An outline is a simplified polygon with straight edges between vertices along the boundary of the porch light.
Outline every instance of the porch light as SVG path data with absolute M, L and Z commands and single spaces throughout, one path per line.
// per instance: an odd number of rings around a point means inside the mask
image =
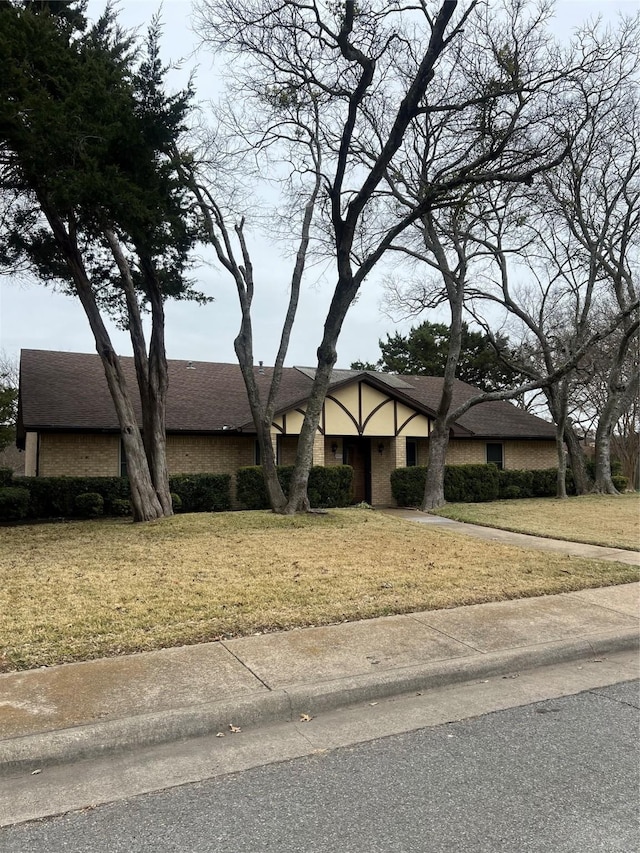
M 338 447 L 338 443 L 335 441 L 333 441 L 331 445 L 331 450 L 333 454 L 337 453 Z
M 385 447 L 384 442 L 380 441 L 378 445 L 378 450 L 379 454 L 383 454 Z

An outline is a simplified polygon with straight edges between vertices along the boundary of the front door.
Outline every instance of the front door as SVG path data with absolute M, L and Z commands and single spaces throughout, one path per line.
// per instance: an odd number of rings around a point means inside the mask
M 359 436 L 357 437 L 344 437 L 343 442 L 343 462 L 353 468 L 353 503 L 359 503 L 363 502 L 371 503 L 371 439 Z

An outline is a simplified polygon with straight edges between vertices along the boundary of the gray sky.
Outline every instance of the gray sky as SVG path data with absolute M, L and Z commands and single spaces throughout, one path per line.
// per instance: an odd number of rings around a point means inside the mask
M 86 318 L 77 300 L 25 280 L 1 277 L 0 282 L 0 347 L 9 357 L 18 356 L 20 348 L 30 348 L 85 352 L 95 352 L 95 347 Z M 168 357 L 208 361 L 235 361 L 233 342 L 239 324 L 239 311 L 235 289 L 229 276 L 217 266 L 208 265 L 193 273 L 202 291 L 216 299 L 208 306 L 174 302 L 167 305 L 166 341 Z M 290 266 L 278 250 L 257 239 L 253 243 L 256 274 L 256 291 L 254 318 L 254 357 L 271 365 L 277 351 L 281 321 L 286 305 Z M 395 325 L 379 312 L 382 270 L 371 275 L 362 288 L 360 297 L 347 316 L 338 347 L 338 366 L 347 367 L 355 359 L 375 361 L 379 356 L 378 339 L 395 330 L 406 331 L 411 323 Z M 163 46 L 167 56 L 173 59 L 184 57 L 183 75 L 197 65 L 197 96 L 203 100 L 213 96 L 218 85 L 206 55 L 192 56 L 196 38 L 190 28 L 191 0 L 164 0 L 162 15 L 164 26 Z M 316 361 L 315 352 L 321 337 L 323 320 L 333 289 L 333 277 L 320 281 L 312 269 L 305 285 L 286 364 L 311 365 Z M 638 9 L 638 0 L 560 0 L 556 8 L 557 34 L 565 34 L 587 18 L 598 15 L 611 20 L 620 11 L 632 14 Z M 154 0 L 120 0 L 121 21 L 126 27 L 146 25 L 160 4 Z M 113 340 L 119 354 L 129 355 L 131 351 L 128 335 L 113 329 Z M 89 12 L 95 15 L 102 10 L 104 3 L 91 0 Z M 175 85 L 182 83 L 177 75 Z

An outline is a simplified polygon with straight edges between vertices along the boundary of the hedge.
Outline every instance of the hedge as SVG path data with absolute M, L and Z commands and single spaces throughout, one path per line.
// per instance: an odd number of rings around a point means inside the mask
M 311 506 L 315 508 L 326 508 L 351 505 L 352 499 L 351 490 L 353 470 L 349 465 L 326 466 L 315 466 L 311 468 L 308 483 L 308 495 Z M 244 509 L 254 510 L 270 508 L 261 466 L 250 466 L 238 469 L 236 480 L 236 496 L 239 506 Z M 286 496 L 288 492 L 294 466 L 278 466 L 277 471 L 279 481 Z
M 179 509 L 183 513 L 225 511 L 231 509 L 231 496 L 230 491 L 231 477 L 227 474 L 182 474 L 169 477 L 170 492 L 180 497 L 181 503 Z
M 81 495 L 88 493 L 98 493 L 103 498 L 104 514 L 109 515 L 121 515 L 116 509 L 118 501 L 129 500 L 129 479 L 118 477 L 32 477 L 21 481 L 29 491 L 30 495 L 28 517 L 33 518 L 73 517 L 83 514 L 76 508 L 76 499 Z
M 20 479 L 20 484 L 29 495 L 27 518 L 87 517 L 87 497 L 77 500 L 88 493 L 98 495 L 102 502 L 105 515 L 121 516 L 130 514 L 130 494 L 128 478 L 120 477 L 34 477 Z M 229 475 L 196 474 L 192 475 L 178 475 L 170 477 L 170 492 L 179 496 L 181 512 L 202 512 L 227 510 L 231 508 Z M 89 502 L 95 505 L 101 503 L 94 498 Z
M 498 470 L 494 464 L 475 465 L 445 466 L 444 486 L 445 500 L 452 502 L 481 502 L 500 499 L 555 496 L 557 487 L 557 469 L 527 470 Z M 399 506 L 418 506 L 422 503 L 426 479 L 426 467 L 413 467 L 395 469 L 391 475 L 392 493 Z M 569 472 L 567 478 L 568 491 L 572 491 L 572 479 Z
M 7 521 L 21 520 L 27 517 L 29 501 L 29 492 L 26 488 L 6 486 L 7 487 L 0 487 L 0 520 Z
M 77 496 L 75 500 L 75 509 L 77 514 L 85 518 L 94 518 L 103 515 L 104 511 L 104 500 L 101 494 L 94 492 L 86 492 Z

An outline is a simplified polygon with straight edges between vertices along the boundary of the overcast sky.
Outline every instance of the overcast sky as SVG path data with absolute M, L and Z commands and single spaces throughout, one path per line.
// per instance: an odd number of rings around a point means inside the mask
M 0 348 L 10 357 L 17 357 L 21 348 L 30 348 L 85 352 L 94 352 L 95 348 L 85 315 L 77 301 L 39 285 L 2 277 L 0 281 Z M 196 272 L 199 288 L 216 299 L 208 306 L 174 302 L 167 305 L 167 351 L 169 358 L 234 362 L 233 340 L 237 332 L 239 312 L 235 290 L 228 275 L 212 264 Z M 276 353 L 282 317 L 286 306 L 289 266 L 276 249 L 264 243 L 253 245 L 257 280 L 254 319 L 254 358 L 271 365 Z M 406 331 L 410 323 L 395 325 L 380 312 L 381 272 L 375 273 L 364 283 L 358 302 L 349 311 L 338 347 L 338 367 L 347 367 L 355 359 L 375 361 L 379 356 L 378 339 L 395 330 Z M 167 56 L 173 59 L 185 57 L 184 74 L 197 65 L 197 92 L 200 99 L 210 98 L 217 87 L 207 56 L 194 57 L 195 38 L 190 28 L 191 0 L 164 0 L 162 15 L 164 26 L 163 46 Z M 314 365 L 316 360 L 315 352 L 321 337 L 323 320 L 333 287 L 332 278 L 319 282 L 312 272 L 305 286 L 287 360 L 287 365 Z M 556 9 L 557 33 L 567 34 L 587 18 L 598 15 L 612 19 L 621 11 L 631 14 L 638 8 L 638 0 L 559 0 Z M 154 0 L 120 0 L 121 21 L 125 27 L 146 25 L 160 4 Z M 113 341 L 120 355 L 128 355 L 132 352 L 128 336 L 113 329 Z M 96 15 L 103 9 L 104 3 L 90 0 L 90 13 Z

